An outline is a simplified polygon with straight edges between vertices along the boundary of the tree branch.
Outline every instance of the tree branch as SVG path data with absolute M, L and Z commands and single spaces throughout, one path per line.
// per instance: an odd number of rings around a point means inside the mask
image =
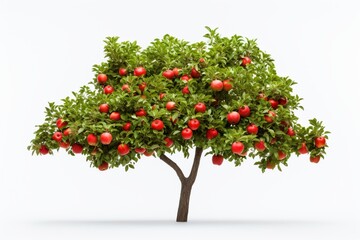
M 168 157 L 166 155 L 162 154 L 161 156 L 160 154 L 160 159 L 162 160 L 172 168 L 174 169 L 177 175 L 182 183 L 186 180 L 186 178 L 183 173 L 179 166 L 173 161 Z
M 196 178 L 200 162 L 201 157 L 203 150 L 202 148 L 196 147 L 195 152 L 194 160 L 192 168 L 190 174 L 188 178 L 191 185 L 194 183 Z

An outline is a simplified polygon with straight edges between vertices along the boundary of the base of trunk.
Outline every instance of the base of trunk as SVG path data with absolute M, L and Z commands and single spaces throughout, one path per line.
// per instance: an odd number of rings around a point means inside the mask
M 176 221 L 179 222 L 187 222 L 188 217 L 189 205 L 190 197 L 192 186 L 192 185 L 186 183 L 182 183 L 181 190 L 180 198 L 179 203 L 177 217 Z

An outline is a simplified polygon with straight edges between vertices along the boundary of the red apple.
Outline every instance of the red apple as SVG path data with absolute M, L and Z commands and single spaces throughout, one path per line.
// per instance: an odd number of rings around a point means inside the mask
M 279 104 L 283 106 L 285 106 L 286 105 L 288 101 L 286 97 L 280 97 L 278 101 Z
M 72 143 L 72 149 L 73 153 L 78 154 L 82 153 L 83 149 L 83 146 L 82 145 L 78 143 L 74 143 L 73 145 Z
M 209 141 L 210 140 L 214 138 L 218 135 L 218 131 L 216 129 L 212 128 L 213 129 L 208 129 L 206 133 L 206 137 Z
M 109 165 L 107 162 L 103 162 L 99 165 L 98 169 L 101 171 L 104 171 L 108 169 Z
M 286 134 L 292 137 L 293 136 L 297 135 L 296 134 L 292 127 L 289 127 Z
M 109 117 L 111 120 L 116 121 L 120 120 L 121 118 L 121 116 L 119 112 L 112 112 Z
M 241 107 L 238 109 L 238 111 L 241 117 L 249 117 L 251 113 L 250 109 L 248 105 L 245 105 Z
M 139 88 L 141 92 L 145 92 L 144 91 L 146 87 L 146 83 L 144 82 L 143 82 L 137 86 L 139 87 Z
M 161 120 L 157 119 L 153 121 L 152 120 L 151 127 L 153 129 L 159 131 L 163 130 L 164 126 L 164 124 Z
M 201 73 L 194 68 L 193 67 L 190 74 L 192 78 L 199 78 L 201 75 Z
M 236 124 L 240 121 L 240 117 L 241 118 L 239 113 L 235 111 L 232 112 L 227 115 L 227 121 L 231 124 Z
M 190 76 L 186 74 L 184 75 L 180 78 L 181 80 L 186 82 L 191 80 Z
M 59 129 L 61 129 L 67 125 L 68 123 L 61 118 L 59 118 L 58 120 L 57 118 L 56 124 Z
M 112 94 L 114 92 L 114 88 L 112 86 L 108 85 L 103 88 L 105 89 L 103 89 L 105 94 Z
M 245 147 L 243 143 L 241 142 L 234 142 L 232 145 L 232 152 L 235 154 L 241 155 L 244 150 Z
M 62 148 L 66 149 L 70 147 L 70 142 L 66 141 L 68 142 L 61 141 L 60 143 L 59 141 L 59 146 Z
M 147 115 L 146 111 L 142 108 L 140 109 L 137 111 L 136 111 L 135 115 L 138 117 L 142 117 Z
M 126 144 L 119 144 L 117 149 L 119 154 L 122 156 L 127 155 L 130 151 L 130 147 Z
M 130 88 L 128 84 L 126 84 L 122 85 L 122 88 L 120 88 L 124 91 L 127 91 L 129 94 L 131 92 Z
M 172 111 L 172 110 L 176 109 L 176 103 L 172 101 L 170 101 L 166 103 L 166 108 L 168 111 Z
M 98 74 L 97 79 L 97 81 L 101 84 L 107 83 L 105 82 L 109 79 L 108 78 L 106 74 Z
M 109 108 L 110 108 L 108 104 L 104 103 L 105 104 L 101 104 L 99 107 L 99 111 L 102 113 L 108 113 L 109 112 Z
M 213 155 L 212 158 L 212 162 L 214 165 L 218 165 L 220 166 L 223 162 L 224 159 L 222 155 Z
M 276 113 L 272 111 L 269 111 L 268 114 L 265 115 L 264 118 L 266 122 L 271 123 L 273 122 L 275 117 L 276 117 Z
M 274 99 L 269 99 L 268 101 L 273 109 L 277 109 L 278 107 L 278 101 Z
M 196 119 L 192 119 L 188 121 L 188 125 L 191 130 L 197 130 L 200 126 L 200 121 Z
M 186 86 L 182 89 L 182 93 L 185 94 L 190 94 L 190 92 L 188 86 Z
M 145 156 L 149 157 L 153 155 L 155 153 L 152 151 L 145 151 L 144 154 Z
M 100 137 L 100 142 L 104 145 L 108 145 L 110 144 L 112 140 L 112 136 L 111 133 L 107 132 L 105 132 L 101 134 Z
M 172 145 L 173 147 L 174 141 L 168 137 L 167 137 L 163 140 L 167 143 L 166 144 L 165 143 L 166 147 L 170 148 Z
M 187 128 L 183 129 L 181 133 L 182 137 L 184 140 L 188 140 L 192 138 L 193 133 L 191 129 L 190 128 Z
M 231 80 L 226 79 L 226 80 L 223 81 L 223 88 L 225 91 L 229 91 L 233 88 Z
M 317 148 L 321 148 L 325 146 L 326 144 L 326 138 L 322 136 L 318 136 L 320 137 L 316 137 L 314 141 L 315 145 Z
M 68 136 L 72 134 L 72 132 L 71 128 L 66 128 L 63 133 L 64 136 Z
M 241 64 L 242 66 L 246 66 L 251 63 L 251 59 L 250 58 L 246 56 L 247 57 L 242 58 Z
M 146 69 L 143 67 L 138 67 L 134 69 L 134 75 L 138 77 L 141 77 L 145 75 L 146 73 Z
M 320 160 L 320 156 L 310 156 L 310 162 L 314 163 L 318 163 Z
M 254 144 L 254 146 L 257 150 L 261 152 L 265 150 L 266 149 L 265 142 L 262 140 L 259 141 Z
M 159 99 L 162 100 L 165 96 L 167 94 L 163 93 L 160 93 L 159 95 Z
M 195 108 L 195 112 L 198 112 L 205 113 L 206 109 L 206 105 L 203 103 L 200 102 L 196 104 L 194 108 Z
M 122 128 L 124 131 L 129 131 L 131 128 L 131 124 L 132 123 L 128 122 L 124 124 Z
M 144 148 L 135 148 L 135 152 L 141 154 L 145 153 L 146 149 Z
M 223 88 L 223 82 L 219 80 L 213 80 L 210 85 L 211 89 L 214 91 L 221 91 Z
M 97 140 L 98 142 L 97 136 L 94 134 L 89 134 L 87 137 L 87 141 L 89 145 L 94 146 L 98 145 L 97 144 Z
M 40 154 L 45 155 L 49 153 L 49 149 L 44 145 L 41 145 L 39 150 Z
M 162 75 L 163 76 L 168 79 L 171 80 L 175 77 L 175 72 L 174 74 L 173 70 L 167 70 L 163 72 Z
M 60 142 L 62 139 L 62 133 L 60 132 L 55 132 L 52 137 L 52 139 L 58 142 Z
M 247 127 L 247 132 L 250 134 L 256 135 L 258 132 L 258 126 L 253 123 L 250 123 Z
M 119 68 L 119 75 L 122 76 L 126 76 L 127 74 L 127 70 L 124 68 Z
M 180 73 L 180 72 L 182 69 L 177 68 L 173 68 L 172 70 L 174 74 L 175 77 L 178 77 Z
M 275 168 L 276 165 L 273 161 L 269 160 L 268 160 L 266 164 L 266 168 L 268 169 L 272 169 L 271 170 Z
M 280 149 L 278 152 L 278 160 L 280 161 L 286 158 L 287 155 L 285 155 L 287 154 L 282 151 Z
M 301 146 L 298 150 L 298 151 L 300 154 L 304 154 L 308 153 L 308 150 L 305 142 L 304 141 L 301 145 Z

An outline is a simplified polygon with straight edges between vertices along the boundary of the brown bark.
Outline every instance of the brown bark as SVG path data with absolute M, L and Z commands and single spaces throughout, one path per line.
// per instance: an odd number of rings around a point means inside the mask
M 161 155 L 160 158 L 161 159 L 171 167 L 174 169 L 178 176 L 181 182 L 181 190 L 179 203 L 176 222 L 187 222 L 188 217 L 189 205 L 190 198 L 192 187 L 196 179 L 199 166 L 202 152 L 202 148 L 197 147 L 195 151 L 195 155 L 191 171 L 188 177 L 185 177 L 182 171 L 176 163 L 171 160 L 171 159 L 164 155 Z

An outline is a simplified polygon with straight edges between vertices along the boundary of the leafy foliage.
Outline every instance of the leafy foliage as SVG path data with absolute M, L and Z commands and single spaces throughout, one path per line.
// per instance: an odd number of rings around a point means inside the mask
M 189 43 L 166 34 L 162 39 L 156 39 L 143 51 L 136 42 L 119 42 L 119 37 L 106 37 L 104 50 L 107 61 L 93 66 L 94 77 L 90 84 L 82 87 L 79 92 L 73 92 L 73 96 L 64 98 L 61 105 L 50 103 L 46 110 L 45 124 L 39 125 L 28 149 L 37 154 L 46 147 L 52 155 L 54 150 L 59 150 L 62 142 L 69 155 L 74 155 L 74 150 L 71 146 L 76 143 L 83 147 L 81 152 L 93 166 L 98 167 L 106 161 L 112 167 L 124 166 L 126 170 L 133 167 L 143 154 L 135 151 L 136 148 L 145 148 L 148 155 L 160 156 L 166 153 L 183 152 L 185 157 L 189 157 L 189 151 L 196 146 L 208 150 L 208 154 L 221 155 L 238 166 L 248 157 L 257 158 L 256 165 L 263 170 L 277 166 L 280 171 L 282 165 L 287 166 L 291 154 L 297 154 L 301 144 L 305 143 L 310 155 L 324 157 L 325 147 L 315 147 L 314 139 L 319 136 L 328 137 L 322 122 L 312 119 L 309 127 L 300 126 L 293 111 L 299 109 L 301 98 L 292 93 L 292 86 L 296 83 L 287 77 L 278 76 L 271 56 L 260 50 L 255 41 L 236 35 L 229 37 L 221 37 L 216 30 L 207 28 L 208 32 L 204 35 L 206 42 Z M 246 105 L 252 110 L 250 116 L 242 117 L 238 124 L 230 124 L 227 120 L 227 115 Z M 190 119 L 200 120 L 200 127 L 193 131 L 193 137 L 186 141 L 182 136 L 181 131 L 187 127 Z M 210 87 L 213 80 L 228 80 L 232 86 L 231 89 L 216 91 Z M 233 154 L 232 147 L 233 142 L 243 142 L 245 149 L 242 154 Z M 111 144 L 102 144 L 98 137 L 105 132 L 111 133 L 112 139 Z M 117 149 L 119 144 L 127 144 L 131 149 L 128 154 L 120 155 Z M 158 118 L 164 123 L 164 128 L 160 130 L 153 129 L 150 124 Z M 175 73 L 174 67 L 180 71 L 173 79 L 163 76 L 163 71 L 170 70 Z M 133 72 L 139 66 L 146 68 L 146 76 L 137 76 Z M 98 138 L 98 143 L 90 145 L 86 138 L 90 134 L 95 134 Z M 218 135 L 212 139 L 206 138 L 208 129 L 217 129 Z M 247 130 L 248 124 L 255 124 L 258 128 L 257 134 L 250 134 Z M 196 112 L 194 106 L 198 103 L 205 103 L 206 112 Z M 253 146 L 261 140 L 265 142 L 266 150 L 260 151 Z M 105 103 L 109 105 L 111 111 L 103 113 L 99 111 L 99 105 Z M 119 112 L 122 117 L 118 120 L 113 120 L 108 116 L 113 112 Z M 105 74 L 107 78 L 105 84 L 100 84 L 97 78 L 99 74 Z M 53 140 L 53 132 L 62 132 L 62 141 Z M 174 101 L 176 108 L 170 111 L 165 108 L 168 101 Z M 60 118 L 68 124 L 60 129 L 56 123 Z M 114 91 L 108 94 L 104 93 L 104 86 L 112 86 Z M 170 147 L 166 146 L 165 138 L 171 138 L 175 143 Z M 139 116 L 135 113 L 141 109 L 146 110 L 146 116 Z M 124 130 L 124 124 L 131 124 L 130 130 Z M 285 158 L 280 160 L 279 151 L 286 154 Z M 280 105 L 272 107 L 270 98 Z M 289 127 L 293 129 L 295 136 L 288 133 Z M 125 69 L 127 73 L 119 74 L 119 69 Z M 187 86 L 189 93 L 182 92 Z M 72 134 L 64 133 L 70 129 Z M 269 112 L 276 113 L 272 117 Z

